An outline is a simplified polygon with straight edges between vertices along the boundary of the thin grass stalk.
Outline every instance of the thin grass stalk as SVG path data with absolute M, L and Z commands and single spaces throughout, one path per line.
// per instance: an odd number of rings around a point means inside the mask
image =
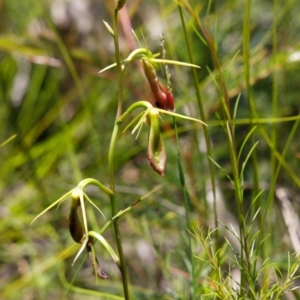
M 272 93 L 272 118 L 276 118 L 278 114 L 278 72 L 276 71 L 277 59 L 277 49 L 278 45 L 277 36 L 277 19 L 278 1 L 274 0 L 273 7 L 273 19 L 272 36 L 273 34 L 272 43 L 272 50 L 273 72 Z M 272 140 L 275 150 L 277 147 L 277 128 L 278 128 L 277 124 L 273 123 L 272 126 Z M 272 150 L 271 155 L 271 167 L 272 173 L 271 173 L 273 176 L 276 166 L 276 159 L 274 154 Z
M 78 162 L 76 158 L 76 155 L 72 141 L 71 133 L 70 130 L 69 125 L 67 122 L 63 110 L 61 113 L 61 118 L 64 136 L 65 136 L 65 140 L 67 145 L 67 150 L 69 154 L 69 156 L 68 154 L 71 163 L 72 169 L 74 176 L 74 180 L 75 178 L 76 182 L 80 182 L 82 179 L 82 175 Z
M 240 253 L 241 257 L 240 260 L 242 267 L 246 266 L 248 273 L 250 273 L 250 260 L 249 258 L 250 252 L 247 241 L 247 237 L 245 227 L 245 222 L 243 210 L 243 188 L 241 184 L 239 167 L 237 157 L 237 152 L 236 148 L 235 135 L 232 124 L 232 119 L 230 109 L 229 97 L 227 89 L 225 80 L 223 74 L 213 38 L 210 34 L 202 24 L 198 16 L 195 16 L 194 12 L 190 11 L 196 19 L 201 30 L 207 41 L 209 49 L 211 53 L 215 68 L 218 75 L 218 82 L 221 88 L 218 89 L 222 107 L 223 114 L 225 118 L 226 122 L 227 131 L 227 137 L 230 156 L 231 163 L 233 170 L 233 175 L 235 191 L 235 196 L 238 214 L 239 227 L 241 239 L 240 248 L 241 246 Z M 241 286 L 243 286 L 246 279 L 245 275 L 241 271 Z M 244 295 L 244 291 L 243 287 L 240 291 L 240 296 L 243 297 Z
M 270 148 L 271 154 L 271 168 L 275 167 L 275 172 L 272 171 L 271 180 L 271 185 L 269 191 L 268 197 L 264 212 L 259 222 L 261 224 L 265 224 L 266 218 L 273 206 L 272 204 L 273 202 L 275 188 L 276 182 L 280 168 L 284 167 L 287 172 L 298 187 L 300 186 L 300 182 L 298 178 L 295 173 L 291 170 L 287 164 L 284 159 L 284 155 L 279 153 L 276 149 L 277 140 L 276 135 L 275 123 L 272 129 L 271 139 L 263 127 L 259 127 L 260 132 Z M 273 93 L 276 92 L 272 96 L 272 106 L 273 114 L 277 112 L 277 77 L 275 74 L 275 79 L 273 76 Z M 251 111 L 253 118 L 258 119 L 258 114 L 254 105 L 254 103 L 250 102 L 251 107 Z M 265 235 L 263 226 L 260 226 L 260 232 L 258 242 L 259 246 Z M 265 260 L 265 247 L 257 247 L 256 252 L 255 250 L 257 256 L 260 250 L 263 260 Z M 273 52 L 273 65 L 277 62 Z M 275 41 L 275 48 L 277 44 L 277 37 L 273 38 L 273 42 Z M 263 271 L 263 275 L 265 279 L 269 275 L 264 272 Z M 273 34 L 277 34 L 277 29 L 273 29 Z M 277 4 L 274 3 L 274 10 L 276 10 Z M 276 169 L 276 164 L 277 159 L 279 164 Z M 272 25 L 277 28 L 277 23 Z M 274 18 L 276 18 L 275 11 L 274 13 Z M 272 157 L 274 158 L 274 162 L 272 161 Z M 274 119 L 276 120 L 275 116 L 273 115 Z M 291 137 L 292 133 L 288 136 Z M 273 139 L 275 139 L 275 144 L 273 140 Z M 275 49 L 274 52 L 277 53 Z M 272 227 L 270 230 L 272 231 Z
M 245 14 L 243 28 L 243 54 L 244 74 L 245 78 L 246 88 L 248 99 L 249 110 L 250 130 L 254 129 L 253 118 L 254 103 L 252 95 L 250 79 L 250 28 L 251 0 L 247 0 L 245 11 Z M 255 148 L 252 154 L 253 176 L 253 190 L 252 194 L 257 196 L 258 190 L 258 175 L 257 164 L 258 166 L 256 152 Z M 252 215 L 253 215 L 261 205 L 260 201 L 257 201 L 258 204 L 253 206 Z M 253 144 L 255 143 L 253 135 L 251 138 Z M 261 214 L 257 217 L 260 218 Z M 260 230 L 264 230 L 261 227 Z
M 277 0 L 274 0 L 273 5 L 273 15 L 272 38 L 272 61 L 273 65 L 272 98 L 272 118 L 276 118 L 278 114 L 278 72 L 276 71 L 277 57 L 277 9 L 278 5 Z M 268 207 L 266 207 L 266 211 L 268 211 L 271 216 L 273 216 L 273 212 L 274 192 L 272 195 L 271 192 L 276 184 L 278 174 L 277 174 L 277 162 L 274 151 L 272 148 L 270 155 L 271 157 L 271 176 L 270 180 L 272 188 L 269 192 L 267 203 Z M 277 134 L 278 124 L 272 123 L 271 139 L 275 150 L 277 149 Z M 269 232 L 272 234 L 272 220 L 268 225 Z M 280 161 L 278 166 L 281 166 Z M 279 167 L 278 173 L 280 169 Z
M 245 14 L 243 28 L 243 56 L 244 72 L 246 88 L 248 99 L 249 110 L 250 127 L 251 131 L 255 125 L 253 123 L 254 114 L 254 110 L 255 106 L 252 94 L 250 79 L 250 27 L 251 5 L 251 0 L 247 0 L 245 11 Z M 253 192 L 252 190 L 253 199 L 259 192 L 259 188 L 258 171 L 257 167 L 258 165 L 257 156 L 257 152 L 255 148 L 252 154 L 253 176 Z M 260 200 L 258 200 L 257 205 L 253 206 L 252 216 L 262 204 Z M 252 144 L 255 144 L 254 135 L 252 138 Z M 261 215 L 258 216 L 259 223 L 261 223 Z
M 265 129 L 261 127 L 259 127 L 260 133 L 263 137 L 266 142 L 270 148 L 274 150 L 274 154 L 276 158 L 281 165 L 285 170 L 292 180 L 295 185 L 299 188 L 300 188 L 300 179 L 298 175 L 291 169 L 282 155 L 275 149 L 271 139 Z M 257 113 L 255 110 L 255 114 L 257 118 Z M 295 119 L 296 120 L 298 120 L 299 117 Z
M 243 210 L 243 188 L 241 185 L 238 164 L 236 154 L 233 147 L 233 144 L 230 145 L 232 139 L 230 131 L 229 129 L 227 135 L 229 141 L 229 151 L 233 175 L 234 186 L 238 217 L 238 221 L 240 234 L 240 264 L 242 269 L 243 269 L 245 265 L 249 267 L 247 250 L 248 249 L 247 244 L 244 215 Z M 240 283 L 241 287 L 240 292 L 240 298 L 245 296 L 245 292 L 244 288 L 246 287 L 245 281 L 246 279 L 244 275 L 243 270 L 241 270 Z
M 228 145 L 230 154 L 231 163 L 233 170 L 233 174 L 235 189 L 235 196 L 238 213 L 239 228 L 241 237 L 240 251 L 241 255 L 240 261 L 242 266 L 246 266 L 247 271 L 250 273 L 250 263 L 249 256 L 250 252 L 248 247 L 247 242 L 245 227 L 245 221 L 243 215 L 243 193 L 241 184 L 240 179 L 236 147 L 231 115 L 230 111 L 229 98 L 227 90 L 226 85 L 222 72 L 221 67 L 215 47 L 214 42 L 211 36 L 208 31 L 204 28 L 199 18 L 190 7 L 187 7 L 197 22 L 202 32 L 205 37 L 209 47 L 216 70 L 218 74 L 218 82 L 220 83 L 221 89 L 219 89 L 219 94 L 221 101 L 222 106 L 223 114 L 226 120 Z M 244 286 L 245 277 L 242 271 L 241 274 L 241 286 Z M 243 297 L 244 295 L 244 289 L 240 289 L 240 296 Z M 244 262 L 244 257 L 246 259 Z
M 74 63 L 68 50 L 62 39 L 56 29 L 55 26 L 52 21 L 48 15 L 46 15 L 46 19 L 49 25 L 55 36 L 56 42 L 61 53 L 63 57 L 68 69 L 77 89 L 79 94 L 82 101 L 82 102 L 86 102 L 86 98 L 82 84 L 80 78 L 76 69 Z
M 71 289 L 74 285 L 74 283 L 76 279 L 79 274 L 80 270 L 82 270 L 82 268 L 85 262 L 88 255 L 86 253 L 81 261 L 81 262 L 77 268 L 70 282 L 67 282 L 65 278 L 65 282 L 61 281 L 66 284 L 65 285 L 66 288 L 64 293 L 63 298 L 62 300 L 67 299 L 67 297 Z M 59 272 L 60 278 L 64 275 L 62 272 Z
M 297 121 L 299 119 L 299 115 L 295 115 L 297 116 L 280 117 L 274 118 L 252 118 L 251 120 L 254 126 L 255 125 L 263 124 L 276 123 L 281 123 Z M 250 121 L 250 119 L 248 118 L 242 118 L 240 119 L 236 119 L 232 120 L 232 124 L 235 125 L 249 125 Z M 213 121 L 208 121 L 206 124 L 210 127 L 216 126 L 220 126 L 220 120 L 211 120 Z M 193 128 L 195 127 L 190 127 Z
M 190 224 L 189 211 L 190 213 L 190 203 L 185 184 L 185 175 L 183 170 L 181 154 L 180 153 L 180 147 L 179 142 L 177 124 L 176 119 L 173 115 L 173 121 L 175 132 L 177 151 L 177 155 L 178 169 L 181 187 L 184 199 L 185 215 L 186 221 L 186 225 L 188 232 L 187 234 L 188 238 L 188 243 L 189 257 L 191 265 L 192 270 L 192 287 L 191 300 L 192 298 L 193 300 L 196 295 L 196 287 L 197 289 L 196 280 L 196 275 L 195 268 L 193 251 L 192 246 L 192 238 L 190 234 L 191 231 L 192 233 L 192 228 Z
M 220 86 L 219 93 L 220 98 L 223 112 L 226 122 L 228 143 L 230 155 L 231 163 L 233 170 L 233 174 L 235 190 L 235 197 L 237 206 L 241 243 L 240 242 L 241 252 L 240 250 L 241 256 L 240 260 L 243 270 L 241 270 L 241 286 L 246 288 L 245 283 L 246 282 L 250 283 L 248 286 L 251 290 L 251 282 L 249 280 L 247 274 L 251 274 L 251 268 L 250 251 L 247 239 L 246 227 L 243 209 L 243 187 L 241 181 L 237 152 L 236 148 L 235 135 L 232 124 L 232 118 L 230 108 L 229 97 L 227 89 L 226 84 L 222 71 L 220 62 L 218 56 L 214 41 L 211 35 L 201 23 L 199 17 L 197 17 L 200 28 L 207 41 L 212 57 L 216 71 L 218 75 L 218 82 Z M 240 291 L 240 296 L 244 298 L 244 290 L 243 287 Z
M 54 33 L 56 42 L 65 62 L 69 72 L 73 80 L 83 108 L 83 111 L 86 116 L 86 120 L 89 120 L 92 126 L 92 130 L 90 132 L 92 136 L 92 140 L 98 140 L 98 133 L 95 128 L 96 128 L 92 114 L 89 102 L 85 92 L 84 84 L 82 83 L 82 79 L 79 75 L 69 50 L 62 39 L 53 22 L 49 16 L 49 14 L 45 14 L 45 18 L 49 26 Z M 80 181 L 82 177 L 79 173 L 82 172 L 75 169 L 76 175 L 76 181 Z M 94 146 L 93 148 L 96 155 L 100 156 L 99 147 Z M 73 168 L 77 168 L 76 163 L 71 161 Z M 80 179 L 78 180 L 79 176 L 80 175 Z
M 217 213 L 216 194 L 216 183 L 213 164 L 209 158 L 212 157 L 212 151 L 209 133 L 208 129 L 204 126 L 203 129 L 205 140 L 207 151 L 207 160 L 208 164 L 211 183 L 213 195 L 213 202 L 214 218 L 215 228 L 218 228 L 218 217 Z M 194 86 L 196 94 L 197 101 L 198 107 L 202 121 L 206 123 L 207 120 L 204 110 L 202 98 L 198 84 L 198 77 L 195 68 L 192 68 L 192 74 Z M 189 58 L 190 63 L 194 64 L 194 61 L 190 43 L 189 41 L 182 9 L 179 3 L 178 8 L 180 16 L 183 31 L 188 52 Z M 218 241 L 218 230 L 216 230 L 216 236 Z M 207 204 L 205 200 L 205 207 L 207 207 Z
M 253 119 L 255 116 L 255 106 L 252 94 L 250 79 L 250 27 L 251 5 L 251 0 L 247 0 L 245 10 L 244 22 L 243 27 L 243 56 L 244 72 L 246 88 L 248 99 L 249 110 L 250 130 L 254 129 Z M 254 198 L 259 192 L 258 167 L 257 152 L 255 147 L 251 156 L 252 160 L 253 172 L 253 183 L 252 198 Z M 252 281 L 255 273 L 256 265 L 257 260 L 250 261 L 249 254 L 250 253 L 246 252 L 247 259 L 249 264 L 248 269 Z M 253 216 L 257 210 L 261 208 L 262 206 L 261 198 L 259 198 L 252 207 L 251 215 Z M 259 229 L 261 232 L 261 236 L 264 236 L 264 229 L 262 221 L 262 217 L 260 213 L 257 218 L 258 219 Z M 265 259 L 265 254 L 264 247 L 259 247 L 260 244 L 258 242 L 255 258 L 260 250 L 262 256 L 263 262 Z M 255 143 L 254 136 L 252 135 L 251 139 L 253 146 Z M 245 244 L 247 244 L 247 240 L 245 237 Z
M 273 204 L 274 200 L 274 196 L 275 192 L 277 179 L 282 166 L 282 162 L 279 160 L 275 171 L 271 183 L 269 190 L 268 197 L 266 205 L 266 208 L 264 212 L 263 218 L 263 222 L 265 222 L 267 215 L 268 213 L 269 215 L 269 210 L 272 209 Z M 300 125 L 300 119 L 298 118 L 294 124 L 292 129 L 285 144 L 285 146 L 282 152 L 282 158 L 284 158 L 287 152 L 290 148 L 291 143 Z

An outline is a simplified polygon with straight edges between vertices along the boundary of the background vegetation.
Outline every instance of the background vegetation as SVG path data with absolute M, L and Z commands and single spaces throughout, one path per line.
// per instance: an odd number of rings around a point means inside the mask
M 299 42 L 300 22 L 300 2 L 295 0 L 280 1 L 274 0 L 180 1 L 180 10 L 176 1 L 151 1 L 129 0 L 119 16 L 121 58 L 125 57 L 138 46 L 131 31 L 132 27 L 142 44 L 153 52 L 161 52 L 159 34 L 164 33 L 167 58 L 187 62 L 191 60 L 202 68 L 194 72 L 188 67 L 170 66 L 176 112 L 207 121 L 208 131 L 190 121 L 178 120 L 180 150 L 190 205 L 185 206 L 177 166 L 177 150 L 172 117 L 163 117 L 162 130 L 168 158 L 165 177 L 161 177 L 152 170 L 146 157 L 147 132 L 145 125 L 137 139 L 128 133 L 117 141 L 115 168 L 118 209 L 124 209 L 157 186 L 157 191 L 145 199 L 120 221 L 120 226 L 133 299 L 279 299 L 300 299 L 296 252 L 300 250 L 299 195 L 300 179 L 299 110 L 300 46 Z M 74 244 L 68 230 L 67 217 L 70 203 L 65 201 L 57 210 L 53 209 L 30 227 L 30 223 L 36 215 L 85 178 L 93 177 L 108 185 L 107 154 L 117 108 L 117 70 L 112 69 L 98 75 L 99 70 L 115 62 L 113 39 L 101 21 L 111 24 L 115 5 L 113 1 L 77 0 L 34 1 L 0 0 L 0 152 L 1 158 L 0 187 L 0 294 L 3 299 L 83 299 L 122 299 L 122 282 L 117 268 L 102 247 L 96 245 L 96 253 L 102 267 L 110 277 L 97 285 L 91 265 L 83 256 L 71 267 L 76 251 L 65 251 Z M 124 108 L 138 100 L 155 101 L 138 62 L 129 65 L 124 78 Z M 109 200 L 91 188 L 89 192 L 108 220 L 111 216 Z M 88 207 L 90 226 L 97 232 L 105 222 L 99 213 Z M 105 238 L 116 249 L 112 227 L 105 232 Z M 232 141 L 229 128 L 235 131 Z M 189 236 L 193 250 L 189 253 Z M 158 70 L 161 79 L 164 70 Z

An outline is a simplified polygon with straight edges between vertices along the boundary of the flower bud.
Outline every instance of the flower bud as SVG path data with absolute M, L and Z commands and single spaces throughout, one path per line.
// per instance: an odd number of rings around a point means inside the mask
M 117 9 L 117 11 L 121 9 L 125 4 L 127 0 L 119 0 L 117 3 L 116 11 Z
M 70 215 L 68 216 L 69 226 L 69 230 L 71 235 L 73 239 L 76 243 L 81 243 L 81 240 L 83 236 L 83 228 L 77 212 L 77 210 L 80 205 L 80 201 L 79 196 L 77 192 L 73 192 L 72 197 L 71 195 L 72 200 L 71 204 Z
M 148 61 L 145 59 L 141 60 L 144 72 L 150 85 L 152 91 L 155 97 L 156 101 L 155 105 L 159 108 L 167 110 L 174 111 L 174 100 L 172 94 L 170 93 L 166 87 L 164 87 L 162 83 L 158 80 L 154 66 Z
M 156 172 L 160 174 L 162 176 L 164 176 L 164 173 L 166 164 L 166 160 L 167 160 L 165 148 L 160 134 L 159 121 L 159 114 L 157 110 L 153 109 L 148 115 L 148 119 L 150 126 L 148 140 L 148 144 L 147 157 L 150 162 L 150 164 Z

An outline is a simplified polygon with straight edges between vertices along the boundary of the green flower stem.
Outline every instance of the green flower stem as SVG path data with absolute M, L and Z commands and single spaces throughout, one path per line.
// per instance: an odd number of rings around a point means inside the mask
M 90 185 L 94 185 L 98 187 L 100 189 L 105 193 L 109 195 L 114 193 L 114 192 L 106 187 L 98 181 L 92 178 L 88 178 L 83 180 L 78 184 L 78 188 L 82 190 L 83 190 L 85 186 Z
M 115 53 L 118 72 L 118 106 L 116 116 L 116 120 L 120 117 L 122 113 L 123 87 L 123 73 L 120 56 L 118 37 L 118 8 L 115 9 L 113 22 L 114 30 L 114 36 L 113 36 L 115 48 Z M 126 265 L 122 247 L 121 235 L 117 220 L 114 223 L 114 228 L 115 238 L 118 250 L 120 261 L 119 267 L 121 272 L 122 277 L 123 289 L 125 300 L 129 300 L 128 277 L 127 278 Z M 114 167 L 113 162 L 115 145 L 117 137 L 119 125 L 115 123 L 112 135 L 111 140 L 109 151 L 108 163 L 109 173 L 110 189 L 115 193 L 114 172 Z M 115 194 L 112 194 L 110 194 L 112 219 L 117 213 L 117 206 Z
M 118 221 L 114 219 L 113 226 L 114 224 L 115 238 L 117 245 L 119 256 L 120 262 L 121 263 L 117 265 L 119 266 L 121 272 L 123 285 L 124 296 L 126 300 L 129 300 L 128 278 L 127 274 L 126 267 L 125 259 L 122 246 L 121 235 L 119 228 Z M 114 217 L 117 213 L 115 194 L 112 194 L 111 196 L 110 194 L 112 216 L 113 215 Z
M 115 124 L 112 135 L 109 149 L 108 158 L 109 177 L 110 188 L 113 192 L 113 194 L 115 193 L 115 189 L 114 174 L 114 151 L 117 138 L 119 129 L 119 126 L 116 122 Z
M 131 61 L 135 59 L 139 58 L 143 56 L 150 56 L 152 55 L 150 51 L 144 48 L 138 48 L 131 52 L 129 56 L 127 57 L 126 61 L 130 62 Z
M 117 6 L 115 10 L 117 12 L 122 9 L 125 4 L 127 0 L 120 0 L 117 2 Z
M 138 101 L 133 104 L 118 118 L 116 124 L 119 125 L 123 122 L 130 113 L 136 109 L 141 107 L 145 108 L 149 110 L 154 107 L 148 102 L 146 101 Z
M 117 138 L 119 129 L 118 123 L 116 121 L 113 131 L 110 144 L 108 162 L 109 172 L 109 176 L 110 188 L 113 192 L 113 194 L 109 194 L 111 204 L 112 220 L 117 214 L 117 206 L 115 194 L 114 170 L 114 151 Z M 124 295 L 125 299 L 128 300 L 129 298 L 128 279 L 126 269 L 125 258 L 123 252 L 121 239 L 121 235 L 118 223 L 115 219 L 113 223 L 114 226 L 115 238 L 118 250 L 120 260 L 120 264 L 119 266 L 122 276 L 123 287 Z
M 119 46 L 118 35 L 118 10 L 116 9 L 114 13 L 114 18 L 113 22 L 114 30 L 114 37 L 113 35 L 115 49 L 115 53 L 116 61 L 118 72 L 118 106 L 117 110 L 116 119 L 118 119 L 121 115 L 122 111 L 123 95 L 123 72 L 121 63 Z

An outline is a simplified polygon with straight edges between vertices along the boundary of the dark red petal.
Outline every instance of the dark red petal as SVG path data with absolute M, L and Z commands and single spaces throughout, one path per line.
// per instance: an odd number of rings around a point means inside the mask
M 70 213 L 68 217 L 69 225 L 69 230 L 71 235 L 73 239 L 76 243 L 81 243 L 81 240 L 83 236 L 83 230 L 81 222 L 78 215 L 77 211 L 79 204 L 79 198 L 77 199 L 72 197 L 72 200 Z
M 166 100 L 164 104 L 164 107 L 160 107 L 166 110 L 173 111 L 174 111 L 174 99 L 172 95 L 166 87 L 165 88 L 161 82 L 158 82 L 160 90 L 165 94 L 165 96 Z

